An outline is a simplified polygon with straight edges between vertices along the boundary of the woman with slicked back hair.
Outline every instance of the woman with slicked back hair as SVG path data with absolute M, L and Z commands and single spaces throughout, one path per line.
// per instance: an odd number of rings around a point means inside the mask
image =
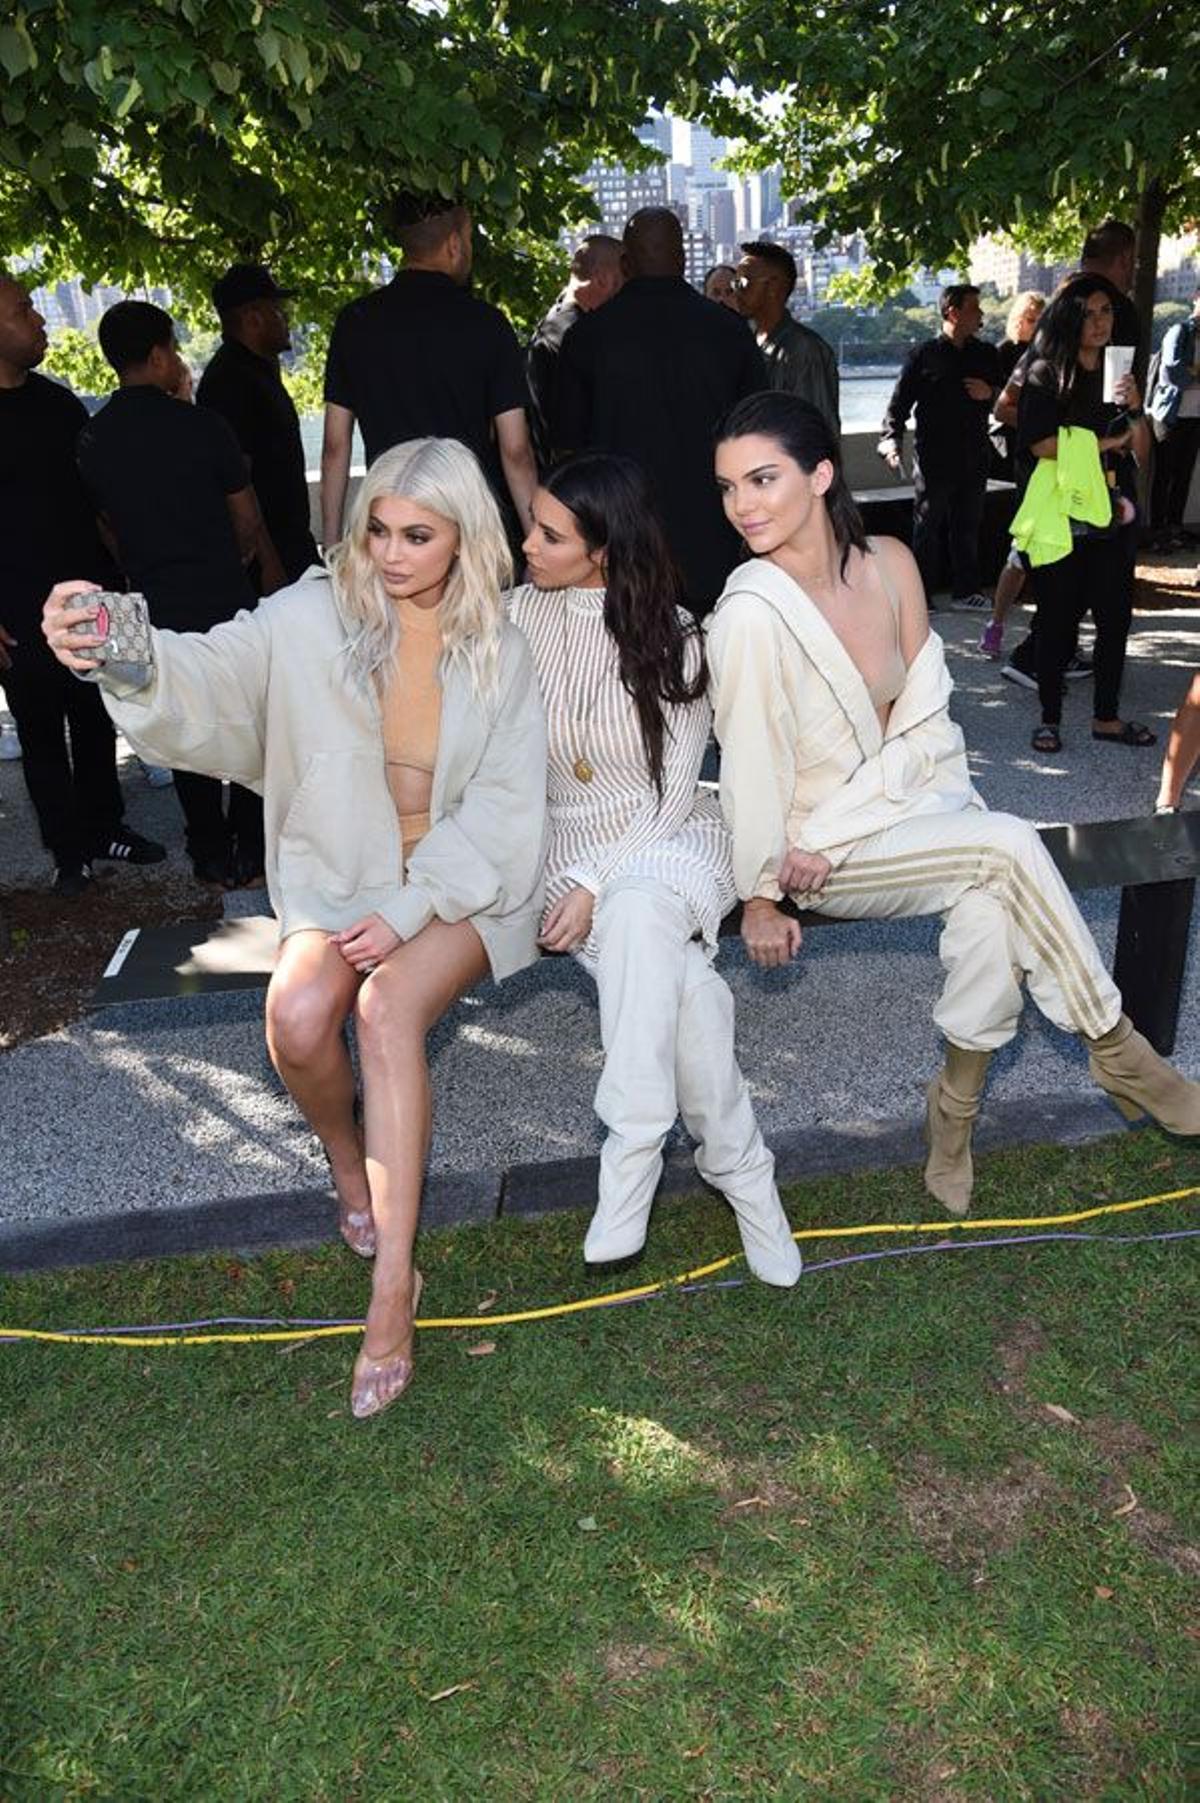
M 734 1053 L 732 996 L 712 966 L 720 920 L 733 898 L 728 839 L 715 799 L 697 790 L 711 719 L 702 642 L 693 618 L 681 607 L 682 586 L 639 465 L 616 455 L 586 455 L 553 469 L 535 495 L 532 528 L 524 546 L 532 582 L 511 596 L 510 615 L 529 640 L 548 712 L 549 836 L 542 944 L 550 952 L 575 952 L 597 982 L 605 1060 L 594 1103 L 607 1132 L 601 1155 L 598 1202 L 583 1247 L 589 1271 L 623 1268 L 640 1256 L 662 1163 L 663 1142 L 679 1114 L 696 1141 L 697 1170 L 732 1204 L 751 1269 L 765 1282 L 787 1287 L 800 1275 L 800 1259 L 775 1188 L 773 1158 L 764 1146 Z
M 946 1040 L 944 1069 L 928 1086 L 926 1187 L 954 1215 L 967 1213 L 973 1185 L 971 1138 L 991 1053 L 1013 1037 L 1020 1017 L 1022 978 L 1044 1015 L 1089 1045 L 1091 1074 L 1130 1119 L 1143 1111 L 1178 1134 L 1200 1134 L 1200 1085 L 1183 1080 L 1132 1027 L 1076 906 L 1034 828 L 1022 819 L 988 811 L 971 785 L 961 731 L 948 714 L 951 685 L 913 557 L 897 540 L 867 540 L 842 472 L 839 445 L 814 406 L 776 392 L 752 397 L 730 412 L 717 434 L 716 471 L 727 514 L 753 553 L 729 578 L 708 632 L 717 735 L 722 749 L 720 799 L 732 829 L 734 873 L 743 908 L 743 937 L 752 960 L 767 968 L 785 965 L 801 949 L 801 924 L 780 905 L 787 896 L 833 917 L 883 919 L 937 913 L 945 917 L 940 952 L 947 980 L 933 1015 Z
M 205 634 L 151 633 L 152 661 L 128 682 L 100 664 L 93 584 L 61 583 L 45 605 L 44 631 L 60 662 L 98 680 L 108 710 L 138 751 L 161 762 L 246 783 L 264 795 L 268 883 L 282 942 L 267 996 L 267 1040 L 276 1068 L 326 1151 L 338 1196 L 340 1233 L 354 1252 L 375 1259 L 371 1302 L 350 1396 L 354 1415 L 373 1416 L 404 1392 L 412 1375 L 413 1324 L 422 1283 L 412 1256 L 432 1119 L 425 1035 L 456 999 L 490 972 L 498 981 L 535 959 L 545 805 L 545 724 L 528 647 L 504 616 L 501 596 L 512 572 L 499 511 L 473 454 L 455 440 L 423 439 L 396 446 L 376 459 L 357 494 L 347 534 L 330 564 Z M 364 1090 L 360 1115 L 343 1026 L 354 1021 Z

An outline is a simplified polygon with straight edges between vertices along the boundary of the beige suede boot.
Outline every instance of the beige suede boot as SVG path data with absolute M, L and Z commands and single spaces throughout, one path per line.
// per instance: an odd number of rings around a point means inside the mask
M 1089 1048 L 1089 1067 L 1092 1077 L 1110 1097 L 1127 1120 L 1134 1121 L 1147 1114 L 1166 1132 L 1187 1137 L 1200 1135 L 1200 1084 L 1182 1077 L 1133 1026 L 1129 1018 L 1122 1013 L 1116 1026 L 1100 1038 L 1084 1040 Z
M 972 1132 L 991 1056 L 990 1052 L 970 1051 L 947 1041 L 944 1068 L 928 1087 L 926 1128 L 929 1154 L 924 1173 L 925 1188 L 954 1216 L 964 1217 L 969 1209 L 973 1187 Z

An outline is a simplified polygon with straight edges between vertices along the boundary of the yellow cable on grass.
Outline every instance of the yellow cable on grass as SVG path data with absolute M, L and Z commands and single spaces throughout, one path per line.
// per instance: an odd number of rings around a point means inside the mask
M 792 1236 L 796 1241 L 858 1237 L 873 1234 L 939 1234 L 1009 1228 L 1062 1226 L 1182 1200 L 1200 1194 L 1200 1185 L 1170 1192 L 1043 1217 L 955 1219 L 933 1223 L 889 1223 L 797 1230 Z M 317 1327 L 152 1336 L 94 1334 L 0 1327 L 0 1339 L 66 1344 L 117 1346 L 126 1348 L 260 1343 L 340 1337 L 362 1333 L 361 1323 Z M 624 1290 L 511 1313 L 418 1319 L 414 1325 L 421 1330 L 474 1329 L 541 1321 L 646 1298 L 710 1276 L 738 1262 L 744 1255 L 736 1252 L 676 1276 Z

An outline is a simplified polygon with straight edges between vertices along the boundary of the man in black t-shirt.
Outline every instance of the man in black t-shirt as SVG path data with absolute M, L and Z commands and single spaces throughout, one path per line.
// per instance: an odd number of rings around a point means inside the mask
M 323 540 L 326 550 L 341 537 L 355 420 L 361 429 L 368 464 L 396 443 L 427 436 L 456 438 L 475 453 L 517 539 L 528 530 L 537 475 L 525 410 L 528 400 L 522 353 L 510 323 L 500 310 L 471 295 L 467 286 L 472 265 L 472 224 L 469 209 L 434 198 L 406 195 L 394 202 L 391 229 L 405 260 L 389 285 L 349 303 L 338 315 L 331 338 L 325 373 L 325 422 L 322 461 Z
M 904 432 L 910 412 L 916 410 L 914 485 L 913 551 L 930 601 L 940 570 L 942 529 L 947 535 L 951 576 L 951 607 L 960 611 L 988 613 L 992 603 L 979 589 L 979 535 L 986 495 L 989 449 L 988 414 L 1001 380 L 997 348 L 976 338 L 982 319 L 978 287 L 954 283 L 943 290 L 940 303 L 943 326 L 940 336 L 915 346 L 907 356 L 885 414 L 878 450 L 893 470 L 900 470 Z
M 263 524 L 243 455 L 227 423 L 213 409 L 189 406 L 172 397 L 184 371 L 169 314 L 147 302 L 124 300 L 108 310 L 98 326 L 101 348 L 118 375 L 120 387 L 80 435 L 77 457 L 83 476 L 115 541 L 117 557 L 133 589 L 145 595 L 153 625 L 177 631 L 203 631 L 256 601 L 246 566 L 264 553 Z M 208 883 L 243 884 L 261 876 L 263 865 L 261 800 L 246 789 L 231 785 L 229 820 L 223 815 L 221 782 L 192 773 L 176 772 L 175 790 L 187 822 L 187 843 L 197 877 Z
M 661 511 L 668 542 L 682 572 L 689 606 L 700 616 L 711 609 L 739 555 L 740 541 L 725 517 L 713 470 L 713 435 L 722 417 L 738 399 L 769 386 L 763 358 L 744 322 L 728 309 L 712 304 L 686 283 L 681 222 L 668 208 L 640 209 L 625 228 L 622 257 L 627 280 L 614 298 L 573 325 L 562 342 L 556 443 L 563 449 L 612 451 L 635 459 L 645 471 Z
M 70 390 L 35 373 L 47 350 L 45 326 L 22 283 L 0 275 L 0 675 L 20 740 L 24 775 L 44 843 L 55 862 L 54 891 L 65 899 L 74 899 L 90 884 L 93 860 L 103 858 L 143 865 L 163 860 L 164 848 L 127 828 L 117 774 L 115 734 L 98 691 L 72 677 L 49 652 L 40 629 L 41 607 L 52 585 L 74 574 L 111 586 L 117 576 L 100 543 L 93 510 L 79 478 L 75 460 L 76 437 L 88 414 Z
M 228 421 L 242 449 L 278 567 L 256 561 L 251 573 L 260 595 L 297 580 L 319 558 L 310 528 L 308 485 L 298 415 L 281 377 L 279 357 L 292 344 L 285 304 L 291 292 L 280 288 L 267 269 L 257 265 L 237 264 L 215 283 L 211 296 L 221 322 L 222 343 L 207 366 L 196 392 L 197 405 L 211 407 Z

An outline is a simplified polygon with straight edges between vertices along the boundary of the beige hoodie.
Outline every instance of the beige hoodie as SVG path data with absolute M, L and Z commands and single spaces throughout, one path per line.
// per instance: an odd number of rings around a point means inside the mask
M 707 627 L 717 737 L 722 750 L 719 798 L 733 837 L 734 874 L 739 896 L 782 899 L 776 873 L 789 847 L 823 854 L 836 869 L 863 839 L 907 818 L 985 806 L 971 785 L 961 730 L 948 714 L 951 683 L 940 638 L 932 632 L 913 661 L 884 731 L 862 676 L 832 628 L 802 589 L 777 566 L 758 558 L 733 571 Z
M 527 643 L 510 622 L 503 625 L 497 694 L 480 704 L 457 665 L 446 671 L 428 832 L 413 852 L 403 877 L 399 827 L 386 779 L 378 702 L 352 682 L 345 657 L 348 638 L 329 575 L 313 568 L 299 581 L 206 633 L 153 632 L 155 662 L 149 683 L 137 688 L 96 672 L 108 712 L 138 753 L 157 763 L 240 782 L 264 797 L 267 882 L 282 937 L 305 928 L 337 931 L 374 911 L 407 940 L 436 916 L 450 923 L 469 918 L 479 932 L 497 981 L 534 961 L 541 908 L 545 829 L 546 739 L 543 708 Z

